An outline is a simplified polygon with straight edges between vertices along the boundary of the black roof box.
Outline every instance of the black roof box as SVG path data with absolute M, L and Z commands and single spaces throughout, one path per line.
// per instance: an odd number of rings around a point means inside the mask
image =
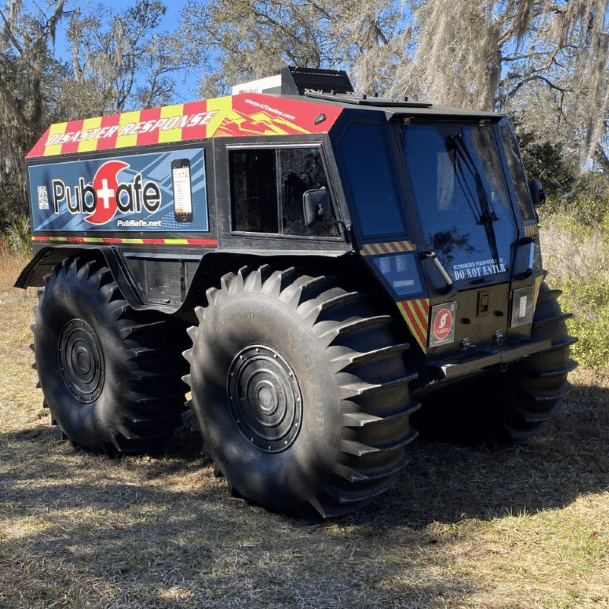
M 352 93 L 354 90 L 348 75 L 344 70 L 330 70 L 310 68 L 305 68 L 287 66 L 281 69 L 281 95 L 303 95 L 306 90 L 318 92 L 345 94 L 343 93 Z

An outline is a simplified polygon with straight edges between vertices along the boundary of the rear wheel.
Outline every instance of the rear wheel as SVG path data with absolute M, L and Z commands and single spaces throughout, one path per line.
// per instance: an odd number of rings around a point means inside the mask
M 45 279 L 45 287 L 41 289 L 33 327 L 35 362 L 46 405 L 64 434 L 75 444 L 92 451 L 109 453 L 139 450 L 150 446 L 180 425 L 186 387 L 181 380 L 185 367 L 180 356 L 186 335 L 183 326 L 153 311 L 138 312 L 132 309 L 122 296 L 109 270 L 97 262 L 74 258 L 59 265 Z
M 185 355 L 192 370 L 187 378 L 206 447 L 215 462 L 217 470 L 226 477 L 233 493 L 257 504 L 291 514 L 306 515 L 314 510 L 326 518 L 355 510 L 389 487 L 406 461 L 405 447 L 416 435 L 409 425 L 409 414 L 418 406 L 409 399 L 408 382 L 416 377 L 405 372 L 401 355 L 408 345 L 396 345 L 390 329 L 390 317 L 374 313 L 362 295 L 344 288 L 328 277 L 307 275 L 294 269 L 279 271 L 266 266 L 258 269 L 245 268 L 222 279 L 220 288 L 208 290 L 208 307 L 196 309 L 200 325 L 189 330 L 194 345 Z

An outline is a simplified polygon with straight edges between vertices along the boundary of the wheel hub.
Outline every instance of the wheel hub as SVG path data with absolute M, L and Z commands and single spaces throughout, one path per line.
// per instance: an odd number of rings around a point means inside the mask
M 287 362 L 274 350 L 268 347 L 255 345 L 246 348 L 237 354 L 230 367 L 227 388 L 231 412 L 236 424 L 246 439 L 257 448 L 265 452 L 279 452 L 289 447 L 299 433 L 302 420 L 302 398 L 295 374 Z
M 102 392 L 104 381 L 104 360 L 101 345 L 94 331 L 85 321 L 78 319 L 68 321 L 62 330 L 59 341 L 59 357 L 62 375 L 66 386 L 75 398 L 84 403 L 90 403 L 96 400 Z

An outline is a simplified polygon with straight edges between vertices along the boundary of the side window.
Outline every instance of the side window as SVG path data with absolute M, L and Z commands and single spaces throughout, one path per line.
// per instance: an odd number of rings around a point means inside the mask
M 536 219 L 529 192 L 527 181 L 521 159 L 517 142 L 511 130 L 506 126 L 502 124 L 501 131 L 504 148 L 519 206 L 524 222 L 530 221 Z
M 249 232 L 276 233 L 285 235 L 306 236 L 340 236 L 337 224 L 328 224 L 310 228 L 305 225 L 303 213 L 303 195 L 307 190 L 321 188 L 329 189 L 319 149 L 315 148 L 274 149 L 239 150 L 230 152 L 230 162 L 233 208 L 233 230 Z
M 264 149 L 243 151 L 231 151 L 230 157 L 231 180 L 233 204 L 233 229 L 239 231 L 271 233 L 277 233 L 279 229 L 276 180 L 275 151 Z
M 329 189 L 319 149 L 278 149 L 281 169 L 281 189 L 283 218 L 283 234 L 298 235 L 339 236 L 337 225 L 333 224 L 311 228 L 306 227 L 304 223 L 302 203 L 304 194 L 307 190 L 323 188 Z

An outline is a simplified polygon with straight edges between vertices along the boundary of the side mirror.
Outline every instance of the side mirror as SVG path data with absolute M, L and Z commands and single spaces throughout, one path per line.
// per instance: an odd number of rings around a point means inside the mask
M 529 186 L 530 194 L 532 202 L 535 207 L 539 206 L 545 203 L 546 199 L 546 194 L 541 181 L 537 179 L 530 180 Z
M 311 227 L 332 221 L 331 214 L 331 210 L 329 192 L 324 188 L 319 189 L 314 189 L 306 191 L 303 195 L 303 213 L 306 226 Z

